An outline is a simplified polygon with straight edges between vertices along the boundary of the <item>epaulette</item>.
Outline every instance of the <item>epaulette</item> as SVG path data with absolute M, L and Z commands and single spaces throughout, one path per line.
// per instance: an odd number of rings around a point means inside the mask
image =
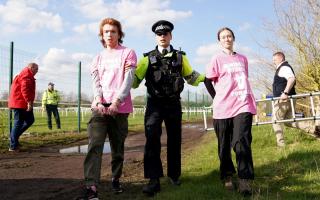
M 184 51 L 178 50 L 177 49 L 177 53 L 184 55 L 186 55 L 186 53 Z
M 148 56 L 150 52 L 146 53 L 143 53 L 143 56 L 146 57 Z
M 150 56 L 148 55 L 152 53 L 156 50 L 153 50 L 146 53 L 143 53 L 144 58 L 145 57 Z

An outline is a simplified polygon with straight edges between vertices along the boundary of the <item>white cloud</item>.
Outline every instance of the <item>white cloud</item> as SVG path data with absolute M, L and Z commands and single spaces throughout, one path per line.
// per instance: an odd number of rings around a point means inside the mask
M 46 29 L 51 30 L 55 32 L 61 32 L 63 29 L 63 23 L 62 19 L 59 14 L 55 14 L 41 10 L 43 8 L 47 6 L 47 0 L 42 2 L 44 3 L 37 4 L 42 1 L 36 0 L 30 0 L 26 1 L 18 0 L 9 0 L 4 4 L 0 4 L 0 27 L 10 27 L 10 29 L 2 29 L 2 34 L 18 33 L 22 30 L 29 32 L 35 32 L 41 29 Z
M 45 75 L 46 74 L 55 75 L 59 75 L 69 73 L 74 73 L 78 71 L 77 66 L 78 62 L 81 61 L 85 64 L 86 68 L 88 65 L 88 63 L 90 63 L 93 57 L 93 55 L 85 53 L 74 53 L 70 54 L 68 53 L 63 49 L 54 48 L 50 48 L 46 54 L 42 57 L 40 63 L 41 67 L 41 71 L 43 71 Z
M 19 2 L 24 1 L 26 5 L 28 5 L 32 7 L 36 7 L 40 9 L 43 9 L 47 7 L 48 5 L 48 0 L 10 0 L 13 1 Z
M 119 20 L 124 21 L 124 26 L 132 28 L 140 31 L 149 30 L 151 25 L 156 21 L 162 19 L 166 19 L 173 22 L 190 17 L 193 13 L 190 11 L 180 11 L 174 10 L 169 8 L 170 4 L 170 1 L 154 0 L 143 0 L 139 2 L 132 1 L 126 0 L 122 0 L 115 6 L 119 16 Z
M 155 21 L 162 19 L 166 19 L 173 22 L 190 17 L 193 13 L 190 11 L 177 11 L 170 8 L 170 0 L 143 0 L 139 1 L 131 0 L 123 0 L 112 2 L 106 2 L 102 0 L 76 0 L 72 5 L 75 9 L 79 11 L 82 16 L 95 21 L 90 23 L 80 24 L 73 27 L 74 34 L 61 40 L 61 44 L 75 43 L 89 41 L 93 36 L 97 36 L 99 32 L 99 24 L 102 19 L 108 17 L 112 17 L 119 20 L 122 24 L 124 30 L 130 28 L 135 31 L 151 33 L 150 28 Z
M 247 22 L 246 22 L 242 24 L 241 24 L 239 28 L 238 27 L 239 31 L 246 31 L 250 29 L 251 28 L 251 24 Z
M 83 24 L 75 26 L 72 29 L 75 34 L 68 37 L 63 38 L 61 41 L 62 44 L 79 43 L 81 42 L 82 43 L 86 41 L 90 41 L 93 37 L 93 36 L 97 36 L 95 37 L 98 38 L 99 30 L 99 23 L 101 22 L 92 22 L 94 23 Z
M 214 55 L 220 52 L 221 50 L 220 45 L 217 43 L 211 43 L 213 44 L 204 45 L 197 48 L 196 53 L 195 63 L 198 65 L 202 66 L 206 66 L 210 61 L 213 55 Z
M 74 8 L 79 11 L 84 16 L 90 19 L 98 19 L 102 18 L 106 16 L 112 16 L 114 11 L 113 12 L 115 3 L 106 3 L 102 0 L 74 0 L 73 3 Z
M 94 23 L 83 24 L 76 26 L 73 28 L 73 31 L 79 34 L 86 34 L 88 31 L 92 33 L 98 34 L 99 32 L 99 23 L 101 22 L 92 22 Z
M 166 19 L 173 22 L 190 17 L 193 13 L 190 11 L 179 11 L 170 9 L 170 0 L 143 0 L 139 1 L 129 0 L 122 0 L 111 3 L 107 3 L 102 0 L 89 1 L 87 0 L 81 0 L 74 4 L 75 9 L 79 11 L 84 16 L 88 18 L 100 21 L 102 19 L 106 17 L 113 17 L 120 20 L 125 28 L 131 28 L 134 30 L 142 32 L 146 30 L 149 30 L 151 25 L 156 21 L 162 19 Z M 83 29 L 86 27 L 85 25 L 81 25 Z M 87 29 L 93 31 L 88 26 Z
M 45 89 L 48 82 L 54 82 L 59 88 L 56 89 L 67 92 L 73 91 L 77 88 L 78 74 L 78 69 L 79 61 L 81 61 L 82 81 L 83 89 L 86 93 L 90 94 L 91 87 L 86 87 L 91 83 L 87 82 L 90 80 L 89 69 L 89 64 L 93 60 L 93 55 L 85 53 L 69 53 L 63 49 L 54 48 L 50 48 L 46 54 L 38 59 L 39 65 L 39 72 L 37 75 L 37 84 L 40 90 Z

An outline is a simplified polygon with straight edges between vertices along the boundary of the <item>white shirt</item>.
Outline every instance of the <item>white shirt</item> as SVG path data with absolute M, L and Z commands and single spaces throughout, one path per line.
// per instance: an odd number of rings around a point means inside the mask
M 290 78 L 295 77 L 295 76 L 292 70 L 289 66 L 284 65 L 284 66 L 281 67 L 278 73 L 278 76 L 282 77 L 288 80 Z M 277 70 L 278 69 L 283 62 L 281 63 L 277 66 Z
M 161 54 L 163 49 L 167 49 L 168 54 L 171 50 L 170 45 L 166 48 L 161 47 L 163 46 L 157 46 L 159 52 L 160 52 Z

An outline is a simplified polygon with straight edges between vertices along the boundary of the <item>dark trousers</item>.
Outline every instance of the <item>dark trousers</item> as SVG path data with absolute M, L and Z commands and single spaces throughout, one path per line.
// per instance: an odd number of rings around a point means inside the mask
M 52 113 L 54 117 L 56 122 L 57 128 L 60 129 L 61 127 L 59 114 L 58 110 L 57 105 L 53 105 L 47 104 L 46 106 L 47 118 L 48 128 L 51 129 L 52 129 Z
M 121 176 L 123 167 L 124 155 L 124 147 L 125 139 L 128 133 L 128 114 L 124 114 L 120 113 L 114 116 L 107 115 L 103 115 L 93 110 L 92 116 L 88 124 L 88 133 L 89 139 L 88 152 L 85 159 L 84 164 L 84 171 L 85 183 L 87 186 L 96 185 L 100 182 L 100 178 L 102 158 L 104 144 L 107 136 L 108 136 L 110 144 L 111 149 L 111 153 L 112 161 L 111 159 L 112 177 L 118 180 Z
M 253 164 L 251 147 L 252 137 L 251 131 L 252 121 L 252 113 L 241 113 L 236 116 L 232 118 L 224 119 L 214 119 L 214 127 L 218 140 L 218 152 L 220 160 L 220 178 L 224 180 L 227 176 L 231 176 L 235 173 L 235 169 L 232 161 L 231 152 L 232 147 L 236 155 L 237 169 L 238 173 L 238 177 L 242 179 L 254 179 L 254 171 Z
M 182 115 L 180 99 L 173 102 L 166 102 L 149 99 L 148 98 L 146 111 L 145 116 L 145 132 L 146 140 L 144 156 L 144 174 L 145 178 L 149 178 L 153 179 L 156 178 L 163 177 L 163 169 L 160 155 L 161 153 L 161 145 L 162 123 L 164 121 L 166 127 L 167 137 L 167 175 L 172 178 L 179 178 L 181 174 L 181 123 Z
M 16 149 L 19 145 L 19 138 L 23 133 L 25 131 L 34 123 L 34 116 L 33 111 L 27 111 L 24 109 L 12 109 L 14 114 L 14 125 L 11 131 L 10 136 L 10 148 L 12 149 Z

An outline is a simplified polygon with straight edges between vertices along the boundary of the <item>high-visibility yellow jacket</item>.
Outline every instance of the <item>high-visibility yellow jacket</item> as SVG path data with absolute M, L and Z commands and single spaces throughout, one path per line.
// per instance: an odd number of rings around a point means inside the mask
M 57 90 L 55 90 L 51 91 L 47 89 L 47 90 L 44 91 L 42 98 L 42 107 L 46 107 L 44 106 L 48 104 L 51 105 L 58 105 L 58 104 L 60 100 L 60 95 L 59 95 Z

